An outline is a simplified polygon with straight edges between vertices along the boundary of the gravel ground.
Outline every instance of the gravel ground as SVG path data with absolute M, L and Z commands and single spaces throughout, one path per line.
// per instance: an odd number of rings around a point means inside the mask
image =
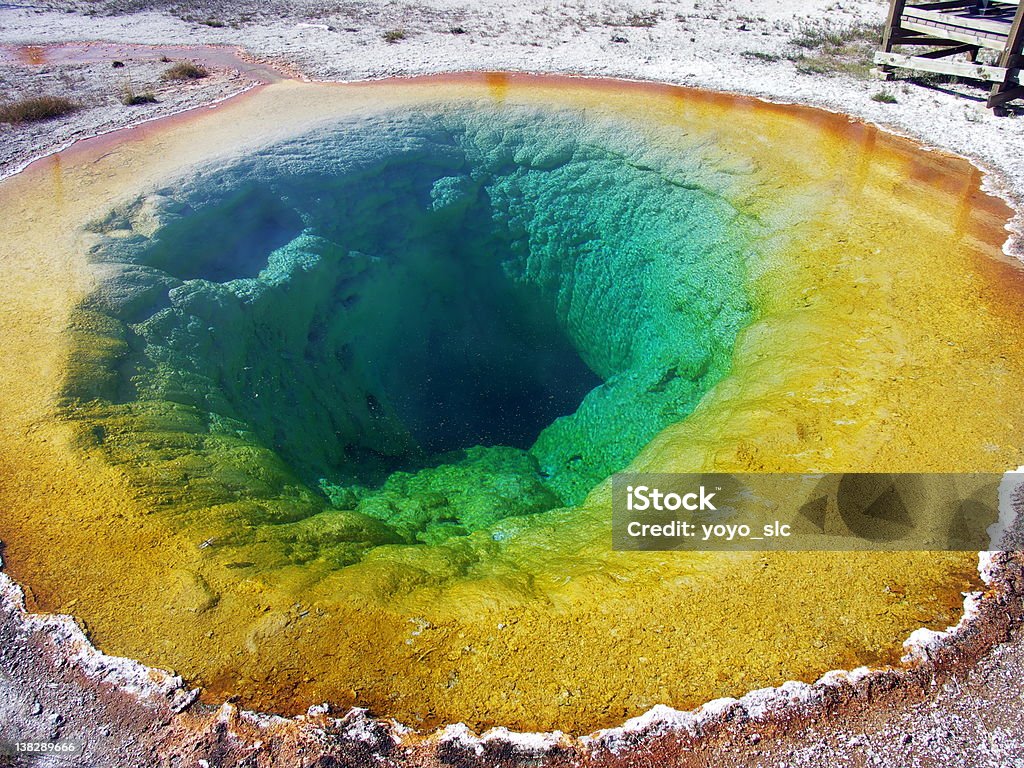
M 214 103 L 242 92 L 270 76 L 267 71 L 236 58 L 232 50 L 207 51 L 201 50 L 185 51 L 168 47 L 147 49 L 131 47 L 73 46 L 61 52 L 69 58 L 80 60 L 31 63 L 30 59 L 42 56 L 40 51 L 15 48 L 0 52 L 0 104 L 38 95 L 65 97 L 77 105 L 75 112 L 63 118 L 19 125 L 0 124 L 0 178 L 20 170 L 29 161 L 69 145 L 79 139 Z M 191 80 L 166 80 L 163 75 L 178 61 L 200 61 L 207 65 L 208 76 Z M 123 101 L 126 94 L 153 96 L 153 102 L 126 105 Z

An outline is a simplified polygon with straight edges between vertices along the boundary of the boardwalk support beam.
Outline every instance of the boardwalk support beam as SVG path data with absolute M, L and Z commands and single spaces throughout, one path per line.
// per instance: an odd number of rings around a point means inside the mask
M 943 0 L 935 3 L 922 0 L 891 0 L 880 50 L 873 56 L 878 68 L 877 73 L 887 78 L 891 77 L 894 67 L 931 72 L 985 82 L 992 84 L 987 106 L 1001 113 L 1009 101 L 1024 98 L 1024 86 L 1019 79 L 1024 60 L 1024 7 L 1019 0 Z M 893 52 L 896 46 L 926 46 L 934 49 L 915 55 Z M 976 61 L 982 48 L 995 51 L 998 56 L 993 64 L 983 64 Z M 951 61 L 950 57 L 963 55 L 967 60 Z

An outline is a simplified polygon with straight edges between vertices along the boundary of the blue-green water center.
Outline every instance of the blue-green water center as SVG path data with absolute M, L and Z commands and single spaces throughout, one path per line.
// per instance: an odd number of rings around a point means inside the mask
M 114 458 L 147 449 L 156 468 L 191 451 L 195 458 L 184 473 L 205 504 L 234 505 L 250 523 L 300 524 L 332 514 L 330 545 L 344 541 L 342 563 L 373 542 L 436 542 L 487 527 L 500 519 L 579 503 L 596 483 L 625 466 L 660 429 L 683 418 L 728 368 L 735 335 L 753 314 L 744 289 L 745 259 L 757 226 L 729 205 L 718 173 L 700 157 L 679 158 L 606 123 L 570 112 L 459 108 L 330 124 L 250 155 L 196 170 L 174 187 L 156 190 L 93 224 L 92 254 L 103 283 L 84 310 L 114 340 L 101 387 L 70 388 L 72 397 L 126 417 L 126 429 L 96 436 Z M 313 545 L 296 554 L 298 560 L 324 554 Z

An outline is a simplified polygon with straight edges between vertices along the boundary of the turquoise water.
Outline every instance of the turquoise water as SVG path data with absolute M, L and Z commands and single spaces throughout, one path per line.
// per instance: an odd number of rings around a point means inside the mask
M 272 499 L 246 508 L 249 522 L 295 522 L 325 509 L 343 510 L 359 541 L 432 543 L 487 527 L 499 519 L 579 503 L 594 485 L 626 465 L 659 430 L 684 417 L 728 368 L 735 336 L 754 313 L 744 289 L 746 252 L 758 228 L 730 206 L 705 158 L 664 152 L 612 125 L 571 112 L 461 109 L 331 124 L 242 158 L 199 169 L 176 185 L 133 202 L 94 225 L 93 257 L 105 279 L 87 307 L 116 340 L 99 391 L 94 379 L 78 396 L 97 394 L 106 411 L 127 419 L 127 428 L 106 427 L 102 441 L 115 458 L 148 451 L 166 463 L 189 454 L 187 478 L 204 478 L 196 503 Z

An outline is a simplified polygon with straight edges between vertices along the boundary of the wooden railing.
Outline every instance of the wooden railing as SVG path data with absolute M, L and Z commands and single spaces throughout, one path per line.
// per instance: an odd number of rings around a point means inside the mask
M 924 70 L 992 83 L 988 106 L 998 109 L 1011 100 L 1024 97 L 1024 88 L 1019 81 L 1024 41 L 1024 9 L 1019 0 L 941 0 L 937 2 L 908 2 L 904 0 L 891 0 L 881 50 L 875 54 L 875 61 L 884 75 L 894 67 Z M 916 56 L 893 52 L 894 46 L 926 46 L 936 49 Z M 977 55 L 982 48 L 998 51 L 999 55 L 995 64 L 987 65 L 976 62 Z M 950 61 L 948 57 L 965 53 L 968 61 Z

